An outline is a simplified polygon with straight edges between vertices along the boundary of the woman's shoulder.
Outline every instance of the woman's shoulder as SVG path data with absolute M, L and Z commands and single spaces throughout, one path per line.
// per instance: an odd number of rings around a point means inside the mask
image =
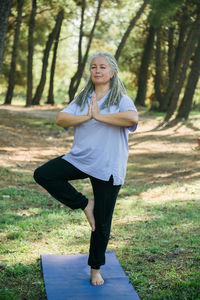
M 134 104 L 133 99 L 132 99 L 127 95 L 126 94 L 122 95 L 122 96 L 119 103 L 119 107 L 124 110 L 127 109 L 137 110 L 136 109 L 136 108 Z

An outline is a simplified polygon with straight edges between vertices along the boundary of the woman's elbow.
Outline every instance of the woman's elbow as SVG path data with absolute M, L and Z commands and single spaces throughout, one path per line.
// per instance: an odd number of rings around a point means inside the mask
M 60 126 L 60 120 L 57 116 L 56 119 L 56 125 Z
M 62 122 L 63 124 L 63 121 L 60 114 L 58 112 L 58 114 L 56 118 L 56 125 L 63 127 L 61 126 L 63 126 Z
M 137 124 L 139 120 L 138 116 L 138 112 L 137 114 L 136 112 L 132 114 L 131 119 L 132 120 L 130 120 L 132 124 L 130 125 L 134 125 Z

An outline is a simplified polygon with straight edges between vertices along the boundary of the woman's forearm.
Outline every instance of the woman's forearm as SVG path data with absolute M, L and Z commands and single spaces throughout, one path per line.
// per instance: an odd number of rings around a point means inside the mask
M 56 124 L 59 126 L 63 127 L 63 128 L 71 126 L 76 126 L 81 124 L 90 120 L 92 118 L 88 115 L 74 115 L 67 113 L 63 112 L 59 112 L 56 119 Z
M 121 126 L 128 127 L 138 123 L 138 116 L 137 112 L 133 111 L 125 111 L 123 112 L 107 114 L 101 114 L 99 113 L 94 116 L 95 120 L 108 124 L 116 126 Z

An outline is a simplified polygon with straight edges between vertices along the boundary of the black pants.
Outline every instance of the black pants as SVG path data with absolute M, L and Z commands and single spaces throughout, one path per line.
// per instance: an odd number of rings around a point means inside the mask
M 115 204 L 121 185 L 114 186 L 112 175 L 109 181 L 104 181 L 90 176 L 81 171 L 60 157 L 58 157 L 46 163 L 35 170 L 34 175 L 35 181 L 48 191 L 53 197 L 67 206 L 73 209 L 81 208 L 83 211 L 88 203 L 88 199 L 74 188 L 68 181 L 71 180 L 87 178 L 89 177 L 92 185 L 95 203 L 94 209 L 95 225 L 95 231 L 91 233 L 90 247 L 88 263 L 93 269 L 99 269 L 101 265 L 105 265 L 105 253 L 109 239 L 112 219 Z

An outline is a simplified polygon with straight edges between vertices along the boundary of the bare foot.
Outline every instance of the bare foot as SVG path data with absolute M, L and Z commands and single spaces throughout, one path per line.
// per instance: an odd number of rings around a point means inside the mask
M 92 231 L 95 231 L 95 221 L 93 212 L 94 208 L 94 201 L 93 199 L 89 199 L 88 202 L 88 204 L 84 210 L 84 212 L 87 218 L 92 229 Z
M 104 281 L 100 273 L 100 268 L 99 270 L 93 269 L 91 267 L 91 281 L 92 285 L 103 285 L 104 283 Z

